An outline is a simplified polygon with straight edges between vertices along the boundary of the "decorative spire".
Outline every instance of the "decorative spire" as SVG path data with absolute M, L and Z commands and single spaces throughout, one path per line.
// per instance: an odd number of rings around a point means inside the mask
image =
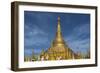
M 60 17 L 58 17 L 58 21 L 57 32 L 61 32 L 60 21 Z
M 60 17 L 58 17 L 58 22 L 57 27 L 56 38 L 58 38 L 60 40 L 61 39 L 62 41 L 62 37 L 61 28 L 60 21 Z
M 52 45 L 55 46 L 62 46 L 63 45 L 64 47 L 65 43 L 62 36 L 60 23 L 60 17 L 58 17 L 58 21 L 57 28 L 56 36 L 54 40 Z

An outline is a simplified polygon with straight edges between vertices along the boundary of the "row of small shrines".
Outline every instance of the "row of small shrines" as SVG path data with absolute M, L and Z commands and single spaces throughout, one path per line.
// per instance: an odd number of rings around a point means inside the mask
M 86 56 L 85 57 L 79 53 L 78 54 L 74 54 L 74 55 L 70 53 L 66 55 L 64 54 L 66 53 L 61 52 L 63 53 L 56 53 L 50 54 L 44 53 L 43 55 L 43 53 L 40 55 L 39 55 L 36 57 L 32 55 L 33 56 L 25 56 L 24 61 L 28 62 L 29 61 L 46 61 L 49 60 L 47 61 L 52 60 L 64 60 L 77 59 L 83 59 L 84 58 L 85 60 Z M 86 57 L 89 58 L 89 56 Z

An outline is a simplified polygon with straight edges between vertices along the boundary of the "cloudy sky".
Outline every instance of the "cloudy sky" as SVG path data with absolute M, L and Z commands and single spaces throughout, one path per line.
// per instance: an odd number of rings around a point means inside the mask
M 42 49 L 46 49 L 45 50 L 49 48 L 51 44 L 51 43 L 55 37 L 56 30 L 57 24 L 57 19 L 59 15 L 61 20 L 61 25 L 62 35 L 67 45 L 75 52 L 79 52 L 86 53 L 87 51 L 90 47 L 90 15 L 88 14 L 71 13 L 65 13 L 49 12 L 40 12 L 28 11 L 24 11 L 24 54 L 27 55 L 31 55 L 32 53 L 33 48 L 35 53 L 40 53 Z

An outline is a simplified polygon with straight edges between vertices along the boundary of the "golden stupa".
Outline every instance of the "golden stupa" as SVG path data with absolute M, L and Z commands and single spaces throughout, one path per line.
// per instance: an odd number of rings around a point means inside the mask
M 58 17 L 58 21 L 57 28 L 56 36 L 52 43 L 50 48 L 47 50 L 46 51 L 42 51 L 40 56 L 41 60 L 60 60 L 73 59 L 79 59 L 80 57 L 81 56 L 77 54 L 72 51 L 65 42 L 62 36 L 61 28 L 60 23 L 60 17 Z

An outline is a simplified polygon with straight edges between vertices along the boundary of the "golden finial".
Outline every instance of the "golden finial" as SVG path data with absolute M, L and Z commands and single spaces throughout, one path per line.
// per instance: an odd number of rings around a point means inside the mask
M 58 17 L 58 21 L 57 32 L 61 32 L 60 21 L 60 17 Z
M 60 21 L 60 17 L 58 15 L 58 21 Z

